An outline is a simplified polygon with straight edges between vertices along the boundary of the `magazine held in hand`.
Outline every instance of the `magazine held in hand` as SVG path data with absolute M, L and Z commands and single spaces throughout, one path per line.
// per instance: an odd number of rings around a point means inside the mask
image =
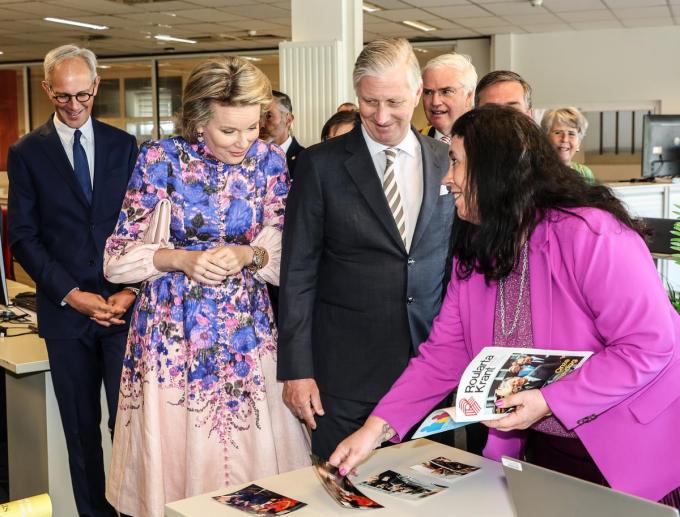
M 454 407 L 436 410 L 429 415 L 413 436 L 414 439 L 460 427 L 468 423 L 501 418 L 514 408 L 498 408 L 495 404 L 496 400 L 524 390 L 539 388 L 557 381 L 582 365 L 592 352 L 539 349 L 529 348 L 484 347 L 466 368 L 459 383 L 456 400 Z

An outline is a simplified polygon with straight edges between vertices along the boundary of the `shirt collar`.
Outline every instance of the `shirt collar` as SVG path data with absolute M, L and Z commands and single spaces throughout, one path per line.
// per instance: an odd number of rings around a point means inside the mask
M 72 142 L 74 135 L 76 129 L 70 127 L 64 123 L 54 113 L 53 120 L 57 132 L 64 142 Z M 92 117 L 88 117 L 87 121 L 79 128 L 82 134 L 81 139 L 86 141 L 93 142 L 93 130 Z
M 288 149 L 290 146 L 292 142 L 292 135 L 289 135 L 288 137 L 280 146 L 284 153 L 287 153 Z
M 407 154 L 412 157 L 417 156 L 419 145 L 418 139 L 410 128 L 403 140 L 398 144 L 394 146 L 387 146 L 372 139 L 362 124 L 361 129 L 371 156 L 374 156 L 384 151 L 389 148 L 393 148 L 406 153 Z

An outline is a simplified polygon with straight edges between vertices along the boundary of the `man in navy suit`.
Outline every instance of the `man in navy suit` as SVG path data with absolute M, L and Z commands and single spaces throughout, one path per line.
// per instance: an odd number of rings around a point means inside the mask
M 281 270 L 281 305 L 278 350 L 278 378 L 284 381 L 283 397 L 290 410 L 312 428 L 312 452 L 327 459 L 342 439 L 359 428 L 426 339 L 440 306 L 448 243 L 454 216 L 454 200 L 440 184 L 449 164 L 447 145 L 416 133 L 410 122 L 423 88 L 419 66 L 410 44 L 405 39 L 375 40 L 364 47 L 355 64 L 354 83 L 359 102 L 361 122 L 350 132 L 311 147 L 301 154 L 286 209 Z
M 106 391 L 110 430 L 114 426 L 120 377 L 129 321 L 129 310 L 135 299 L 135 289 L 111 284 L 104 279 L 102 271 L 103 248 L 107 237 L 112 233 L 137 155 L 135 137 L 95 120 L 90 116 L 99 81 L 96 71 L 96 57 L 91 51 L 66 44 L 49 52 L 44 60 L 45 78 L 42 85 L 55 110 L 46 123 L 12 145 L 8 154 L 9 194 L 9 234 L 13 254 L 36 283 L 39 332 L 46 341 L 52 378 L 67 443 L 71 478 L 78 513 L 82 516 L 117 516 L 104 497 L 105 480 L 100 428 L 101 413 L 100 396 L 102 380 Z

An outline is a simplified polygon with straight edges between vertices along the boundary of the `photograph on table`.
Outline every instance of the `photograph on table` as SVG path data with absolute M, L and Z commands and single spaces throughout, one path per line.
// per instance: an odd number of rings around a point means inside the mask
M 213 499 L 220 503 L 240 510 L 251 515 L 272 516 L 277 516 L 289 514 L 305 506 L 307 504 L 294 499 L 269 490 L 255 484 L 252 484 L 244 488 L 235 492 L 218 496 L 214 496 Z
M 458 462 L 452 460 L 444 457 L 437 457 L 425 462 L 411 466 L 410 468 L 418 472 L 445 480 L 458 479 L 477 471 L 481 468 L 474 466 Z
M 325 489 L 337 503 L 346 508 L 363 509 L 374 509 L 383 508 L 383 506 L 366 496 L 355 487 L 348 477 L 340 475 L 338 469 L 326 461 L 321 459 L 315 455 L 311 455 L 313 466 L 315 471 L 322 483 Z
M 428 497 L 438 493 L 449 487 L 441 485 L 434 484 L 415 479 L 392 470 L 388 470 L 369 478 L 360 484 L 389 494 L 407 500 L 416 500 Z

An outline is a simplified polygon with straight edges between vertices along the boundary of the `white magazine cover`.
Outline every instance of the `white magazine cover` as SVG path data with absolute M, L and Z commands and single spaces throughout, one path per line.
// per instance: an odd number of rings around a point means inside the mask
M 496 400 L 529 389 L 540 388 L 560 379 L 582 365 L 585 360 L 593 354 L 589 351 L 575 351 L 526 348 L 492 347 L 484 347 L 466 368 L 458 386 L 455 407 L 435 410 L 428 416 L 413 436 L 414 439 L 459 427 L 468 423 L 501 418 L 507 413 L 511 412 L 515 408 L 498 408 L 495 404 Z

